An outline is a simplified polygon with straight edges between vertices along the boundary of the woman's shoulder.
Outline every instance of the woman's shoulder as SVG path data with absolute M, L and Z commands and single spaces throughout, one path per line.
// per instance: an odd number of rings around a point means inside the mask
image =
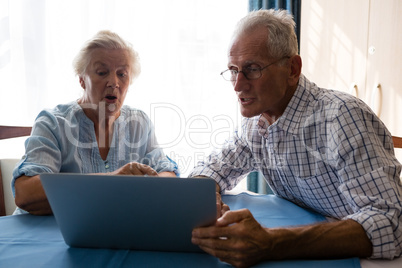
M 46 108 L 41 111 L 40 114 L 50 114 L 56 116 L 61 116 L 65 117 L 66 115 L 70 113 L 78 110 L 82 110 L 81 108 L 76 101 L 75 101 L 64 104 L 59 104 L 56 106 L 52 108 Z
M 36 119 L 37 120 L 45 120 L 45 118 L 50 118 L 48 119 L 58 121 L 63 120 L 70 120 L 73 118 L 78 118 L 80 114 L 84 114 L 81 108 L 76 101 L 72 102 L 58 105 L 53 108 L 47 109 L 42 110 L 38 115 Z
M 63 133 L 66 133 L 62 130 L 67 127 L 71 127 L 80 125 L 76 122 L 82 122 L 79 110 L 83 114 L 82 110 L 79 105 L 75 102 L 69 102 L 71 103 L 57 105 L 56 107 L 49 109 L 45 109 L 40 112 L 36 118 L 33 127 L 33 132 L 38 136 L 44 136 L 49 137 L 53 136 L 58 137 L 59 141 L 64 137 Z

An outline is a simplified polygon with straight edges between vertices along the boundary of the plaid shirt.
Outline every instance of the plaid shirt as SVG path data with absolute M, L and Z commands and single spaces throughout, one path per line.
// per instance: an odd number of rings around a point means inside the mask
M 215 179 L 223 190 L 232 188 L 251 171 L 260 170 L 275 194 L 304 207 L 312 209 L 326 216 L 342 219 L 353 219 L 362 225 L 373 245 L 372 258 L 392 258 L 401 256 L 402 240 L 402 189 L 400 177 L 401 165 L 394 155 L 391 135 L 384 125 L 365 103 L 354 97 L 341 92 L 319 88 L 301 75 L 298 87 L 282 116 L 271 126 L 263 116 L 243 119 L 241 132 L 236 132 L 220 151 L 214 152 L 203 162 L 199 163 L 189 176 L 205 175 Z

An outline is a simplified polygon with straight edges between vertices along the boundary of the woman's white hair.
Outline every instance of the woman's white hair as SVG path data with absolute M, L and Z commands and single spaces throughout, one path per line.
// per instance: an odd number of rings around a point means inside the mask
M 102 30 L 104 31 L 99 31 L 96 35 L 85 43 L 73 61 L 73 65 L 76 75 L 80 76 L 84 75 L 89 64 L 91 59 L 91 55 L 92 51 L 98 48 L 111 49 L 122 49 L 127 51 L 129 56 L 130 70 L 131 68 L 130 77 L 130 83 L 140 74 L 141 70 L 140 62 L 138 53 L 133 49 L 132 45 L 121 38 L 120 36 L 113 32 L 106 30 Z
M 268 56 L 275 58 L 279 58 L 293 56 L 298 54 L 298 46 L 297 37 L 295 31 L 295 23 L 291 14 L 284 10 L 275 10 L 272 9 L 268 10 L 263 10 L 253 11 L 239 21 L 234 33 L 234 37 L 238 36 L 262 27 L 266 28 L 268 32 L 267 37 L 267 42 Z

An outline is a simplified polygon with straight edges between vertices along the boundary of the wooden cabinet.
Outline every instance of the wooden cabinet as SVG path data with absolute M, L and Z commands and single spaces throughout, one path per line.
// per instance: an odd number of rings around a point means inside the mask
M 365 86 L 365 77 L 367 61 L 367 49 L 369 6 L 367 0 L 356 0 L 352 1 L 348 0 L 335 1 L 321 0 L 302 0 L 300 51 L 303 62 L 302 72 L 319 86 L 349 92 L 363 99 L 365 98 L 362 90 Z
M 370 100 L 369 104 L 385 123 L 388 127 L 393 135 L 402 136 L 402 1 L 398 0 L 370 0 L 370 15 L 369 26 L 368 45 L 366 90 L 370 93 Z
M 386 125 L 393 135 L 402 136 L 402 1 L 398 0 L 302 0 L 300 52 L 303 62 L 303 67 L 302 71 L 306 77 L 321 87 L 334 89 L 348 92 L 362 99 L 371 107 Z M 398 158 L 402 160 L 402 154 L 398 153 Z

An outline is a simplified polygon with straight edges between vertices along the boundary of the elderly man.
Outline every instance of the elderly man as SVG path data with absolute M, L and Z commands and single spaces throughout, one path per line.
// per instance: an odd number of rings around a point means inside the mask
M 314 225 L 291 228 L 264 228 L 256 222 L 249 210 L 229 211 L 219 218 L 214 226 L 194 229 L 192 241 L 205 251 L 233 265 L 240 267 L 249 266 L 265 260 L 308 258 L 322 259 L 329 258 L 364 257 L 392 259 L 401 256 L 402 238 L 401 164 L 395 159 L 391 135 L 385 126 L 366 104 L 354 97 L 341 92 L 320 88 L 301 74 L 302 61 L 299 54 L 292 16 L 284 11 L 262 10 L 252 12 L 239 22 L 229 48 L 228 59 L 228 70 L 222 72 L 222 76 L 232 83 L 239 100 L 241 113 L 245 117 L 240 131 L 236 133 L 219 152 L 212 153 L 205 161 L 198 164 L 190 175 L 210 177 L 216 180 L 220 192 L 232 188 L 251 171 L 260 170 L 275 194 L 300 206 L 314 210 L 335 220 Z

